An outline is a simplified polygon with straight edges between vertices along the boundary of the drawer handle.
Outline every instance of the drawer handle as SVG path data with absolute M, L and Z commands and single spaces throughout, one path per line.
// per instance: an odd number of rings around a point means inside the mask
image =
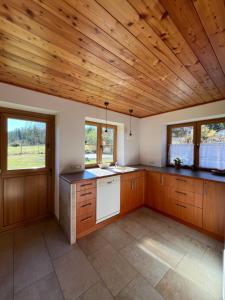
M 112 184 L 113 182 L 114 181 L 111 181 L 107 182 L 107 184 Z
M 91 183 L 87 183 L 85 184 L 81 184 L 81 188 L 82 187 L 88 186 L 93 184 Z
M 85 222 L 92 218 L 92 216 L 89 216 L 89 217 L 82 219 L 81 222 Z
M 187 195 L 186 193 L 178 191 L 174 191 L 178 194 Z
M 89 192 L 81 194 L 81 196 L 91 195 L 92 193 L 93 192 Z
M 82 208 L 85 207 L 92 205 L 92 203 L 88 203 L 86 204 L 85 204 L 81 206 Z
M 177 204 L 175 205 L 183 208 L 185 208 L 187 207 L 179 204 Z
M 178 178 L 175 179 L 178 181 L 186 182 L 186 180 Z

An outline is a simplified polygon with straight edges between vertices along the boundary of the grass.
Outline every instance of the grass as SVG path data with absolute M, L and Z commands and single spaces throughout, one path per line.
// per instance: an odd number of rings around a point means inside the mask
M 45 145 L 38 145 L 40 146 L 34 145 L 36 146 L 23 146 L 21 150 L 21 147 L 15 147 L 9 146 L 8 149 L 8 170 L 26 169 L 35 168 L 40 168 L 45 167 Z

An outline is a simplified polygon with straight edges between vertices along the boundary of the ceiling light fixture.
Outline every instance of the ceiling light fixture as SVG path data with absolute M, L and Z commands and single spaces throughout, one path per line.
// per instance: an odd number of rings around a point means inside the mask
M 132 125 L 131 127 L 132 123 L 131 125 L 132 121 L 132 117 L 133 109 L 129 109 L 130 119 L 130 131 L 129 136 L 130 136 L 134 135 L 132 133 Z
M 106 119 L 105 125 L 105 129 L 106 127 L 105 131 L 107 134 L 108 130 L 108 119 L 107 121 L 108 115 L 108 110 L 109 102 L 104 102 L 105 108 L 105 114 L 106 112 L 105 118 L 106 116 L 105 121 Z

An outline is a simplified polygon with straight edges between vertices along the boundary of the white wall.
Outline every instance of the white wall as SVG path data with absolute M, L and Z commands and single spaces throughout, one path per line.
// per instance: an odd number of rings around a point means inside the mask
M 183 123 L 184 122 L 221 117 L 225 115 L 225 100 L 221 101 L 203 105 L 162 114 L 150 117 L 144 118 L 140 120 L 140 162 L 143 164 L 159 166 L 164 166 L 166 163 L 166 126 L 169 124 Z
M 56 166 L 57 174 L 66 171 L 71 164 L 84 164 L 84 128 L 85 118 L 93 118 L 101 120 L 104 120 L 105 116 L 105 111 L 96 107 L 40 93 L 2 83 L 0 83 L 0 106 L 4 106 L 45 113 L 56 114 Z M 119 148 L 118 159 L 120 164 L 126 165 L 139 163 L 139 120 L 133 117 L 132 126 L 134 133 L 134 139 L 128 139 L 129 116 L 109 111 L 108 116 L 109 122 L 119 125 L 118 136 L 118 142 Z M 55 210 L 57 216 L 58 214 L 58 181 L 56 184 L 56 191 Z

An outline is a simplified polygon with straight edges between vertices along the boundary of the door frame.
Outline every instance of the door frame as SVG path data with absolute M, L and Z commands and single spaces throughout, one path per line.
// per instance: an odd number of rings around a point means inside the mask
M 0 107 L 0 168 L 1 172 L 0 177 L 0 232 L 24 225 L 32 222 L 37 219 L 24 221 L 12 225 L 4 226 L 3 220 L 4 204 L 3 200 L 4 194 L 4 178 L 16 177 L 37 174 L 46 174 L 47 170 L 49 172 L 48 177 L 48 198 L 47 202 L 48 212 L 48 216 L 53 216 L 54 214 L 55 185 L 55 115 L 45 114 L 22 110 Z M 49 154 L 46 154 L 46 167 L 36 170 L 29 169 L 17 170 L 7 170 L 7 134 L 6 121 L 8 117 L 25 120 L 40 121 L 46 122 L 47 126 L 46 147 L 46 151 L 49 151 Z

